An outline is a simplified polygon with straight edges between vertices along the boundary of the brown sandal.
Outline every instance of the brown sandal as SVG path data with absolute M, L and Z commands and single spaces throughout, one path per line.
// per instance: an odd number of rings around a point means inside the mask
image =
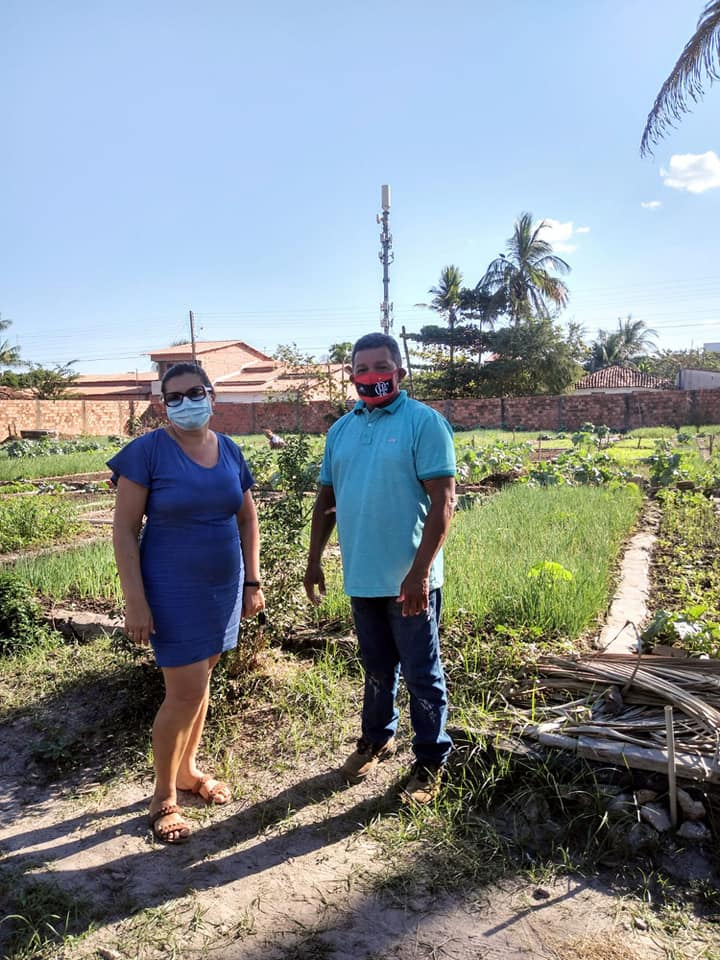
M 230 786 L 223 781 L 216 780 L 215 785 L 211 788 L 207 786 L 208 782 L 216 779 L 210 775 L 206 774 L 197 779 L 191 790 L 193 794 L 198 795 L 207 802 L 217 805 L 222 805 L 228 803 L 232 798 L 232 794 Z
M 189 824 L 181 818 L 170 824 L 161 825 L 157 822 L 161 819 L 168 816 L 180 814 L 181 808 L 176 804 L 163 804 L 155 813 L 149 815 L 149 822 L 155 839 L 167 844 L 178 844 L 186 842 L 189 838 L 191 832 Z

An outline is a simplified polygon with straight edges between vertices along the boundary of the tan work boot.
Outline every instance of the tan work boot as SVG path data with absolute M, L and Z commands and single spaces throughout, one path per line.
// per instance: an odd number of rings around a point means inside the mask
M 431 804 L 438 796 L 442 787 L 443 775 L 443 767 L 427 765 L 416 762 L 412 767 L 409 781 L 401 792 L 400 799 L 406 803 L 415 803 L 421 805 Z
M 356 750 L 350 755 L 341 768 L 341 773 L 346 781 L 351 784 L 356 784 L 365 780 L 378 764 L 392 756 L 395 752 L 395 740 L 393 736 L 385 744 L 372 744 L 361 737 L 357 742 Z

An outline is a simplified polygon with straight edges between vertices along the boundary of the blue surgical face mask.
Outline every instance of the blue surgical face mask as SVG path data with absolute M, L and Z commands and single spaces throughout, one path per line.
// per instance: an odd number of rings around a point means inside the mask
M 192 400 L 185 396 L 180 405 L 172 407 L 166 407 L 166 412 L 169 419 L 174 425 L 184 430 L 198 430 L 207 424 L 212 414 L 212 409 L 209 397 L 206 396 L 198 400 Z

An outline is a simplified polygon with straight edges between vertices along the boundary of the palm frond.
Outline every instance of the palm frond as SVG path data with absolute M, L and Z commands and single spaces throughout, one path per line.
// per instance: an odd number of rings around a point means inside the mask
M 652 148 L 681 117 L 691 109 L 691 102 L 697 102 L 704 92 L 704 85 L 720 79 L 720 0 L 710 0 L 698 21 L 697 29 L 684 48 L 672 71 L 663 84 L 648 116 L 641 140 L 640 151 L 641 156 L 653 156 Z

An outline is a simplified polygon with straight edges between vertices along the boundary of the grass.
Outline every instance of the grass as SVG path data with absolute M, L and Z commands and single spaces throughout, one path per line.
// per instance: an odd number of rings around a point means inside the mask
M 117 451 L 118 447 L 109 447 L 100 451 L 91 451 L 62 454 L 51 454 L 34 457 L 0 458 L 0 480 L 35 479 L 101 472 L 106 471 L 109 479 L 110 472 L 105 462 Z
M 640 493 L 633 487 L 610 490 L 591 487 L 534 488 L 526 486 L 513 486 L 482 502 L 473 510 L 460 512 L 453 521 L 446 551 L 446 582 L 444 600 L 446 622 L 459 620 L 476 626 L 488 622 L 516 627 L 533 626 L 552 636 L 578 636 L 606 605 L 616 560 L 621 546 L 637 518 L 641 502 Z
M 123 599 L 113 553 L 112 543 L 107 542 L 97 542 L 89 544 L 69 547 L 59 552 L 33 557 L 20 558 L 12 564 L 12 569 L 31 584 L 42 597 L 55 603 L 83 600 L 97 602 L 113 609 L 122 607 Z
M 6 498 L 0 498 L 0 554 L 18 550 L 25 547 L 46 543 L 61 539 L 76 533 L 85 526 L 78 520 L 76 505 L 58 496 L 38 494 L 39 495 L 22 495 Z
M 530 877 L 573 871 L 593 872 L 609 858 L 621 863 L 627 852 L 608 829 L 602 800 L 605 788 L 592 769 L 559 759 L 516 756 L 495 748 L 494 739 L 502 729 L 504 697 L 520 671 L 541 648 L 556 649 L 581 633 L 607 605 L 618 552 L 639 511 L 640 495 L 636 488 L 552 487 L 515 486 L 455 516 L 446 550 L 446 578 L 443 644 L 451 694 L 451 725 L 461 728 L 448 791 L 432 809 L 379 812 L 367 828 L 382 845 L 386 870 L 379 884 L 385 893 L 399 898 L 419 888 L 454 889 L 482 885 L 518 872 Z M 122 776 L 125 769 L 148 773 L 148 730 L 161 693 L 158 671 L 104 639 L 89 644 L 36 649 L 31 656 L 4 658 L 0 664 L 0 717 L 32 717 L 32 754 L 50 778 L 78 778 L 89 764 L 97 781 Z M 339 640 L 295 657 L 277 653 L 278 671 L 272 676 L 248 675 L 225 701 L 222 671 L 218 671 L 204 751 L 221 775 L 240 780 L 249 764 L 279 774 L 319 762 L 332 764 L 357 729 L 362 683 L 354 647 Z M 120 600 L 110 544 L 94 544 L 15 564 L 38 592 L 56 602 L 84 597 L 113 605 Z M 162 910 L 151 907 L 124 923 L 124 942 L 154 951 L 176 948 L 177 924 Z M 13 931 L 22 933 L 12 960 L 57 956 L 44 920 L 63 916 L 62 904 L 51 897 Z M 324 563 L 330 594 L 319 612 L 318 633 L 330 622 L 349 628 L 349 606 L 342 592 L 338 553 L 329 550 Z M 635 867 L 627 867 L 627 890 L 639 882 Z M 75 926 L 58 931 L 67 945 Z M 407 699 L 403 699 L 403 723 L 407 722 Z M 307 626 L 314 613 L 306 606 Z
M 360 665 L 353 645 L 352 652 L 342 651 L 328 643 L 324 649 L 313 655 L 312 659 L 290 677 L 276 703 L 275 710 L 282 722 L 279 746 L 285 751 L 297 756 L 304 748 L 310 730 L 317 724 L 330 732 L 321 741 L 324 754 L 336 754 L 351 735 L 356 732 L 356 721 L 360 708 L 358 692 L 362 684 Z
M 48 881 L 30 878 L 22 882 L 11 874 L 6 874 L 4 879 L 0 874 L 0 899 L 3 903 L 1 923 L 10 929 L 6 939 L 7 951 L 4 955 L 4 960 L 52 960 L 58 956 L 57 949 L 61 942 L 68 948 L 78 932 L 88 933 L 92 928 L 93 909 L 90 901 L 69 895 L 58 885 Z

